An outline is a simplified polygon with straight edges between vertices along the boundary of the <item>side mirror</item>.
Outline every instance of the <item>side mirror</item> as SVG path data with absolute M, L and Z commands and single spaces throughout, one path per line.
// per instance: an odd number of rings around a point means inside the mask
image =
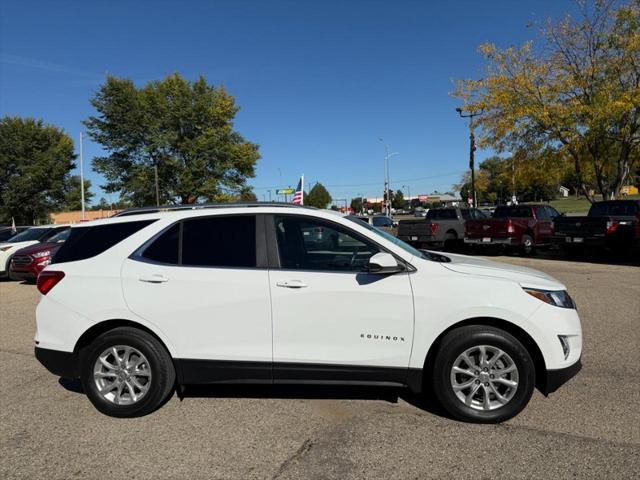
M 392 274 L 401 272 L 405 270 L 405 266 L 398 264 L 398 263 L 393 255 L 384 252 L 380 252 L 372 256 L 369 260 L 367 267 L 368 273 L 377 274 Z

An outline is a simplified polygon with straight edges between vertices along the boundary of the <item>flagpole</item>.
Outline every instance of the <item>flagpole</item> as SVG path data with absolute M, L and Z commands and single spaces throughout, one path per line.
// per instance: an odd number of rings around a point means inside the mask
M 304 173 L 301 177 L 301 194 L 300 205 L 304 205 Z
M 80 131 L 80 166 L 81 200 L 81 210 L 82 220 L 85 220 L 85 198 L 84 183 L 83 160 L 83 135 Z

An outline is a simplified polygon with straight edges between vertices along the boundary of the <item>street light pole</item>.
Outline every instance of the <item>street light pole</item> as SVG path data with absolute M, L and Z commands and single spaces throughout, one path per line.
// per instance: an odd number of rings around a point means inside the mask
M 477 209 L 477 195 L 475 185 L 475 176 L 474 153 L 476 148 L 475 143 L 474 129 L 473 118 L 477 116 L 482 114 L 482 111 L 472 111 L 467 114 L 462 114 L 462 108 L 458 107 L 456 110 L 462 118 L 469 118 L 469 128 L 470 134 L 469 167 L 471 171 L 471 181 L 472 197 L 473 207 Z
M 389 160 L 391 156 L 398 155 L 398 152 L 389 153 L 389 147 L 382 138 L 378 139 L 384 144 L 385 148 L 385 159 L 384 163 L 385 169 L 385 185 L 384 189 L 385 203 L 385 213 L 389 217 L 391 214 L 390 183 L 389 168 Z
M 411 205 L 411 201 L 410 188 L 408 185 L 402 185 L 404 186 L 402 187 L 407 189 L 407 193 L 409 205 Z
M 83 161 L 83 134 L 84 133 L 80 132 L 80 172 L 81 194 L 81 217 L 84 222 L 85 219 L 85 195 L 84 184 Z

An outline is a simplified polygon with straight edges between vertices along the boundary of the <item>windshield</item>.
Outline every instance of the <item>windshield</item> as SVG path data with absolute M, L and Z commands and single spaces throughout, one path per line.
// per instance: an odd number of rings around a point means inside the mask
M 347 216 L 348 219 L 366 228 L 370 231 L 376 234 L 400 247 L 410 254 L 423 259 L 430 259 L 423 252 L 412 247 L 406 243 L 385 231 L 377 229 L 373 227 L 367 223 L 354 216 Z
M 19 233 L 7 240 L 7 243 L 15 243 L 27 241 L 39 240 L 46 232 L 50 230 L 49 228 L 30 228 L 20 233 Z

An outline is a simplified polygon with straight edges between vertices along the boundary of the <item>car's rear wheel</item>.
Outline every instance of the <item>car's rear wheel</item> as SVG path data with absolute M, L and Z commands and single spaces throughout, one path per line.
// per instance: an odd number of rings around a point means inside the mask
M 115 417 L 136 417 L 148 414 L 160 407 L 169 397 L 173 390 L 175 382 L 175 370 L 170 356 L 162 344 L 147 332 L 132 327 L 119 327 L 101 335 L 81 354 L 81 379 L 84 391 L 95 407 L 104 414 Z
M 433 373 L 433 389 L 442 406 L 456 419 L 478 423 L 497 423 L 505 421 L 515 416 L 526 406 L 532 395 L 535 382 L 535 369 L 530 355 L 521 343 L 515 337 L 504 331 L 496 328 L 483 326 L 467 326 L 452 331 L 444 337 L 435 359 Z
M 522 255 L 527 256 L 533 255 L 535 251 L 535 245 L 533 237 L 527 234 L 523 235 L 520 247 L 520 251 Z

